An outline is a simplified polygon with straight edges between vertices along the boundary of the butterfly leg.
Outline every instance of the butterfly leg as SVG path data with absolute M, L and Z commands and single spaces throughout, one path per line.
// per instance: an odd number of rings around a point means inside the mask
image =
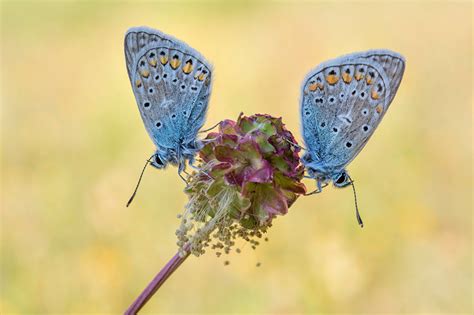
M 297 144 L 286 138 L 284 138 L 285 142 L 286 140 L 287 142 L 295 147 L 300 149 L 301 150 L 307 151 L 307 149 Z
M 322 192 L 322 189 L 328 185 L 328 183 L 326 183 L 322 184 L 321 181 L 322 180 L 316 179 L 317 184 L 317 188 L 313 191 L 309 193 L 305 194 L 305 196 L 308 196 Z
M 205 130 L 200 131 L 199 133 L 205 133 L 212 130 L 218 126 L 221 122 L 219 122 L 213 126 L 212 127 Z

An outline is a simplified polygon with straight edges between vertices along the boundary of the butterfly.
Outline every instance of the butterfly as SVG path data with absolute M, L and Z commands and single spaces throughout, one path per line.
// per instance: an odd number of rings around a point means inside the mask
M 307 75 L 302 84 L 300 110 L 302 124 L 303 138 L 307 151 L 302 158 L 302 162 L 306 169 L 309 177 L 316 180 L 317 188 L 313 193 L 321 192 L 323 187 L 332 181 L 334 186 L 342 188 L 352 184 L 352 180 L 345 168 L 357 155 L 365 145 L 379 124 L 394 98 L 402 79 L 405 67 L 405 58 L 396 52 L 385 50 L 369 50 L 369 51 L 354 53 L 324 62 L 318 66 Z
M 196 152 L 202 147 L 201 142 L 197 139 L 197 135 L 204 123 L 211 91 L 211 84 L 212 68 L 209 62 L 198 52 L 183 42 L 171 36 L 147 27 L 132 27 L 125 33 L 124 47 L 127 71 L 140 113 L 146 129 L 156 147 L 156 151 L 148 161 L 153 166 L 158 169 L 163 169 L 169 164 L 178 165 L 178 174 L 185 170 L 186 162 L 192 163 Z

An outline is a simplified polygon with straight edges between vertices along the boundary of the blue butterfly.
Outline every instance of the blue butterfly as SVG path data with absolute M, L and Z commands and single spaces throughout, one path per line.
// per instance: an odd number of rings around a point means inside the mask
M 344 187 L 353 183 L 345 168 L 357 155 L 365 145 L 379 124 L 391 103 L 401 82 L 405 67 L 405 58 L 399 54 L 388 50 L 370 50 L 363 52 L 349 54 L 323 63 L 309 73 L 304 80 L 302 86 L 302 94 L 300 110 L 304 142 L 308 150 L 301 159 L 306 169 L 309 177 L 316 180 L 317 188 L 313 193 L 319 193 L 331 180 L 336 187 Z
M 156 151 L 148 161 L 153 166 L 158 169 L 164 168 L 169 164 L 178 165 L 178 174 L 185 170 L 186 162 L 192 163 L 196 152 L 202 147 L 201 141 L 197 140 L 197 135 L 204 123 L 211 91 L 211 82 L 212 68 L 209 62 L 198 52 L 180 40 L 156 30 L 146 27 L 133 27 L 126 32 L 124 44 L 127 70 L 137 104 L 147 132 L 156 146 Z

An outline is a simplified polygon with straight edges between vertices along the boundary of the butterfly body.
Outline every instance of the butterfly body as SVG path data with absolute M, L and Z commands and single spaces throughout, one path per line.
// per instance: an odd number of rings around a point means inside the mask
M 211 88 L 211 67 L 208 61 L 198 52 L 180 40 L 156 30 L 146 27 L 135 27 L 128 30 L 125 36 L 125 55 L 128 74 L 141 116 L 148 134 L 156 146 L 156 151 L 149 163 L 157 168 L 163 168 L 170 164 L 179 166 L 179 172 L 184 169 L 186 161 L 192 162 L 194 155 L 200 148 L 201 144 L 197 137 L 199 130 L 204 125 Z
M 309 177 L 316 179 L 319 192 L 324 185 L 332 181 L 336 187 L 344 187 L 350 184 L 351 180 L 345 168 L 364 147 L 383 117 L 394 97 L 402 78 L 405 66 L 404 58 L 397 53 L 387 50 L 372 50 L 343 56 L 323 63 L 309 73 L 303 82 L 301 104 L 300 108 L 304 142 L 307 148 L 307 152 L 302 158 L 302 162 L 306 167 Z

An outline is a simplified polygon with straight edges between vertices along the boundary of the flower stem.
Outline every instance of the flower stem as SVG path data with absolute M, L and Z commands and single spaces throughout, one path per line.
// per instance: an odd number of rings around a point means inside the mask
M 139 296 L 129 307 L 124 314 L 127 315 L 133 315 L 137 314 L 140 310 L 156 292 L 164 283 L 175 270 L 189 257 L 190 251 L 186 250 L 186 254 L 180 256 L 179 253 L 175 254 L 171 259 L 154 278 L 143 291 Z M 185 249 L 189 249 L 189 246 L 185 246 Z

